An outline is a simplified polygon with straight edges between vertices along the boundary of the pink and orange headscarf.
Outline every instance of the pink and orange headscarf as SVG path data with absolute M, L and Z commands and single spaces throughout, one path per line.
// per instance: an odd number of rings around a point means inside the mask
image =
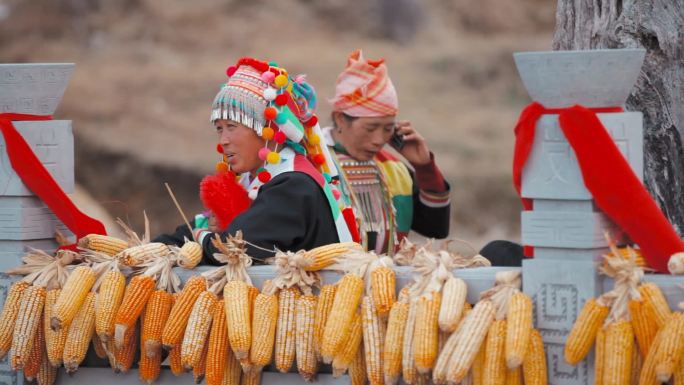
M 356 50 L 348 56 L 347 68 L 338 76 L 336 84 L 335 95 L 330 101 L 333 106 L 333 110 L 341 112 L 353 117 L 376 117 L 396 115 L 398 111 L 398 97 L 393 84 L 387 73 L 387 68 L 383 59 L 377 60 L 364 60 L 361 50 Z

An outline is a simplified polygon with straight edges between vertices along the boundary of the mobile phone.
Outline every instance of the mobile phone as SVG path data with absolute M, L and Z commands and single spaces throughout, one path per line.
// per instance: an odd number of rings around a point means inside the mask
M 392 147 L 398 151 L 402 149 L 404 144 L 404 140 L 403 135 L 398 133 L 396 126 L 393 134 L 389 142 Z

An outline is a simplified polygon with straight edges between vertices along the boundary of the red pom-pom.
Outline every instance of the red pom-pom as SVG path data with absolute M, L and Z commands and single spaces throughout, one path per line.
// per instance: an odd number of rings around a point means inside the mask
M 237 67 L 235 66 L 231 66 L 227 68 L 226 73 L 228 77 L 229 77 L 233 76 L 237 69 Z
M 268 171 L 264 170 L 260 172 L 259 171 L 258 176 L 257 176 L 260 182 L 265 183 L 269 182 L 271 178 L 271 174 Z
M 318 123 L 318 119 L 317 116 L 313 115 L 306 123 L 306 126 L 309 127 L 313 127 Z
M 325 163 L 325 158 L 323 154 L 316 154 L 313 158 L 313 160 L 314 164 L 319 165 L 321 165 Z
M 221 144 L 217 144 L 216 151 L 220 154 L 224 154 L 223 148 Z
M 222 230 L 225 230 L 235 217 L 245 211 L 249 206 L 251 202 L 244 187 L 236 180 L 235 174 L 228 172 L 224 172 L 213 175 L 210 175 L 203 178 L 200 184 L 200 197 L 205 207 L 213 212 L 217 219 Z
M 287 104 L 288 99 L 287 94 L 283 93 L 284 94 L 279 94 L 275 99 L 275 103 L 279 106 L 283 106 L 286 104 Z
M 283 131 L 277 131 L 274 136 L 274 140 L 279 144 L 283 144 L 287 138 Z
M 264 111 L 264 116 L 266 120 L 271 120 L 275 119 L 277 115 L 277 111 L 275 108 L 271 107 L 267 107 Z

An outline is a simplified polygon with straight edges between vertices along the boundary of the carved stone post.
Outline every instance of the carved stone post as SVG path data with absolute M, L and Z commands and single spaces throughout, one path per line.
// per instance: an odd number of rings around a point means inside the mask
M 596 272 L 595 259 L 608 249 L 603 235 L 606 230 L 619 241 L 624 240 L 622 233 L 596 206 L 589 191 L 585 187 L 575 154 L 560 128 L 557 114 L 542 115 L 537 123 L 533 147 L 522 174 L 522 197 L 533 199 L 533 210 L 522 212 L 522 244 L 534 247 L 534 258 L 523 263 L 523 289 L 535 302 L 535 325 L 541 332 L 544 339 L 549 369 L 549 383 L 556 385 L 593 385 L 593 354 L 576 366 L 566 364 L 564 358 L 564 343 L 574 322 L 587 299 L 597 296 L 602 290 L 602 284 Z M 604 107 L 623 106 L 637 78 L 644 56 L 644 50 L 618 50 L 535 52 L 515 54 L 515 60 L 522 79 L 532 99 L 549 108 L 563 108 L 578 104 L 588 107 Z M 639 178 L 643 176 L 643 151 L 642 114 L 638 112 L 598 113 L 599 118 Z

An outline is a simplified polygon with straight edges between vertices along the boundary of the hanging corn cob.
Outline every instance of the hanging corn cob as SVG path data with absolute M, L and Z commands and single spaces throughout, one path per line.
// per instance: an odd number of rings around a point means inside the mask
M 165 348 L 169 348 L 180 344 L 193 306 L 200 293 L 206 290 L 207 286 L 206 279 L 202 276 L 192 276 L 186 281 L 185 285 L 175 301 L 170 311 L 168 318 L 171 321 L 165 323 L 162 333 L 162 343 Z
M 93 251 L 106 254 L 110 256 L 114 256 L 130 246 L 128 242 L 114 237 L 97 234 L 88 234 L 78 240 L 78 246 L 79 248 Z
M 316 355 L 314 344 L 314 318 L 318 297 L 309 293 L 299 297 L 296 302 L 295 318 L 296 334 L 296 349 L 297 365 L 298 371 L 304 380 L 308 382 L 312 382 L 316 375 L 318 361 Z
M 384 381 L 383 367 L 384 331 L 383 325 L 380 319 L 373 301 L 372 297 L 363 296 L 361 311 L 363 327 L 363 335 L 366 369 L 368 380 L 371 385 L 383 385 Z
M 124 343 L 124 337 L 128 329 L 132 328 L 140 316 L 146 304 L 153 292 L 156 283 L 154 278 L 149 275 L 135 275 L 130 281 L 126 288 L 122 302 L 115 316 L 115 333 L 114 337 L 117 348 L 121 349 Z
M 55 383 L 57 376 L 58 368 L 51 365 L 47 357 L 46 351 L 44 352 L 39 371 L 37 376 L 36 381 L 39 385 L 52 385 Z
M 218 300 L 216 295 L 210 291 L 206 291 L 201 293 L 194 305 L 189 318 L 181 347 L 181 360 L 186 369 L 194 368 L 198 365 L 204 365 L 200 362 L 207 342 L 213 317 L 214 306 Z
M 383 363 L 384 375 L 384 380 L 387 385 L 396 385 L 401 374 L 402 351 L 404 336 L 409 312 L 408 293 L 403 298 L 400 294 L 400 300 L 394 303 L 390 311 L 385 339 Z
M 224 299 L 215 302 L 212 312 L 212 323 L 208 341 L 207 340 L 208 347 L 206 363 L 206 377 L 207 385 L 219 385 L 222 383 L 226 370 L 227 355 L 229 350 L 227 332 L 226 317 Z
M 92 269 L 88 266 L 78 266 L 73 270 L 61 291 L 52 311 L 53 315 L 51 321 L 51 326 L 54 330 L 58 330 L 69 325 L 82 305 L 95 282 L 96 276 Z
M 266 281 L 263 286 L 262 291 L 255 300 L 254 307 L 254 313 L 252 323 L 252 331 L 257 338 L 252 339 L 250 351 L 250 361 L 254 366 L 253 370 L 261 371 L 263 367 L 271 363 L 274 349 L 276 330 L 279 314 L 279 306 L 278 297 L 276 294 L 277 289 L 271 281 Z
M 507 321 L 504 319 L 493 321 L 487 335 L 485 345 L 485 353 L 484 372 L 483 385 L 490 385 L 504 384 L 506 381 L 506 373 L 507 369 L 506 364 L 505 350 L 507 331 Z
M 544 350 L 544 346 L 540 332 L 536 330 L 532 330 L 528 347 L 522 367 L 524 382 L 527 385 L 547 385 L 547 369 L 546 356 Z M 597 370 L 598 366 L 594 369 Z
M 438 351 L 438 334 L 439 330 L 438 319 L 441 301 L 441 296 L 439 292 L 434 292 L 431 297 L 422 297 L 418 299 L 416 322 L 414 332 L 414 358 L 416 368 L 420 374 L 428 374 L 432 369 L 436 360 Z
M 349 337 L 343 347 L 334 358 L 332 363 L 333 369 L 333 376 L 337 378 L 343 375 L 348 370 L 350 365 L 357 355 L 357 352 L 362 348 L 363 334 L 363 326 L 361 314 L 356 314 L 353 319 Z
M 357 275 L 349 273 L 343 276 L 337 284 L 337 289 L 330 314 L 325 326 L 321 347 L 321 355 L 324 363 L 331 363 L 333 359 L 339 350 L 344 340 L 348 335 L 351 328 L 351 324 L 362 296 L 364 284 L 362 278 Z
M 124 334 L 122 341 L 122 345 L 120 347 L 116 347 L 116 343 L 112 344 L 110 349 L 113 353 L 113 368 L 116 373 L 127 373 L 131 367 L 133 363 L 137 347 L 138 347 L 138 339 L 139 335 L 138 331 L 139 327 L 139 322 L 136 322 L 133 326 L 129 327 Z
M 440 309 L 439 318 L 439 324 L 440 330 L 451 333 L 455 331 L 461 318 L 463 308 L 466 302 L 467 292 L 467 287 L 465 283 L 462 279 L 452 276 L 445 281 L 442 291 L 442 302 L 443 304 Z
M 0 318 L 0 359 L 4 358 L 11 348 L 12 342 L 12 337 L 14 330 L 21 303 L 22 293 L 30 284 L 24 281 L 18 281 L 12 284 L 5 300 L 4 306 Z
M 322 362 L 321 351 L 321 347 L 325 325 L 332 309 L 332 306 L 337 287 L 336 285 L 325 285 L 321 287 L 314 321 L 314 346 L 318 360 Z
M 67 373 L 71 374 L 75 372 L 80 364 L 84 359 L 94 331 L 95 321 L 95 293 L 91 292 L 87 294 L 86 299 L 71 323 L 68 328 L 68 332 L 63 354 L 63 360 Z
M 56 331 L 50 327 L 50 321 L 52 318 L 54 305 L 62 289 L 51 289 L 46 294 L 46 300 L 43 312 L 44 314 L 44 318 L 43 323 L 46 347 L 46 353 L 49 361 L 52 366 L 57 367 L 61 366 L 63 362 L 63 353 L 68 333 L 68 328 L 62 328 Z
M 287 373 L 294 362 L 296 351 L 296 306 L 300 293 L 299 287 L 290 287 L 281 289 L 278 296 L 278 319 L 275 340 L 275 363 L 278 370 L 283 373 Z
M 42 314 L 46 294 L 45 287 L 39 286 L 34 285 L 27 287 L 23 292 L 13 332 L 10 363 L 13 370 L 19 370 L 23 368 L 29 358 L 34 339 L 37 333 L 43 313 Z
M 150 231 L 149 220 L 144 212 L 144 218 L 145 230 L 142 239 L 127 225 L 118 217 L 117 223 L 121 226 L 128 238 L 127 244 L 130 246 L 115 255 L 125 266 L 139 266 L 164 257 L 167 257 L 171 252 L 170 248 L 166 245 L 162 243 L 150 243 Z
M 355 242 L 344 242 L 317 247 L 304 253 L 304 258 L 307 260 L 302 263 L 302 268 L 308 271 L 318 271 L 329 267 L 337 262 L 338 258 L 342 257 L 346 254 L 353 251 L 362 251 L 361 245 Z
M 200 384 L 203 380 L 205 376 L 206 372 L 206 358 L 208 351 L 208 346 L 209 345 L 205 344 L 202 350 L 199 358 L 197 364 L 193 366 L 192 371 L 194 380 L 196 384 Z
M 29 357 L 23 369 L 24 376 L 30 383 L 37 377 L 44 354 L 45 348 L 45 343 L 43 322 L 43 317 L 39 317 L 39 326 L 33 341 Z
M 396 275 L 393 269 L 392 270 L 393 262 L 392 265 L 387 264 L 379 266 L 371 270 L 370 277 L 371 294 L 373 298 L 373 302 L 376 307 L 379 316 L 385 319 L 396 299 Z M 388 258 L 381 258 L 380 261 L 392 261 Z

